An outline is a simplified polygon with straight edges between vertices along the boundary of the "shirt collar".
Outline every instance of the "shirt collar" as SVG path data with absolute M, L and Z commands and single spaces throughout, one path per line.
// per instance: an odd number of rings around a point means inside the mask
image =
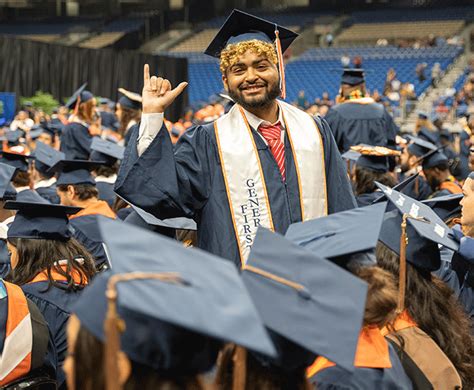
M 31 188 L 28 186 L 23 186 L 19 187 L 15 187 L 15 189 L 17 192 L 18 193 L 22 192 L 26 190 L 28 190 Z
M 273 124 L 260 118 L 246 110 L 242 107 L 242 109 L 247 119 L 249 124 L 253 129 L 258 130 L 258 129 L 262 124 L 266 126 L 274 125 L 275 124 L 279 122 L 282 129 L 284 129 L 284 124 L 282 110 L 280 105 L 278 104 L 279 109 L 278 118 L 277 122 Z
M 50 187 L 55 184 L 57 179 L 54 176 L 49 179 L 40 180 L 40 181 L 34 184 L 34 188 L 36 189 L 41 188 Z
M 113 184 L 116 182 L 117 176 L 118 175 L 114 174 L 108 177 L 104 176 L 99 176 L 95 177 L 95 181 L 98 182 L 102 182 L 106 183 Z

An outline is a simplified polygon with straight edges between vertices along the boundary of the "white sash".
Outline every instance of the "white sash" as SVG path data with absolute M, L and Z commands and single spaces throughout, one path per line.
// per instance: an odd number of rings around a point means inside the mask
M 244 113 L 236 103 L 228 113 L 217 120 L 214 125 L 218 149 L 233 223 L 240 254 L 241 263 L 245 264 L 259 225 L 274 231 L 273 223 L 267 191 L 260 160 L 251 130 Z M 280 107 L 293 153 L 298 178 L 301 212 L 303 221 L 327 215 L 326 178 L 325 174 L 324 151 L 321 135 L 313 118 L 302 111 L 284 102 L 278 101 Z

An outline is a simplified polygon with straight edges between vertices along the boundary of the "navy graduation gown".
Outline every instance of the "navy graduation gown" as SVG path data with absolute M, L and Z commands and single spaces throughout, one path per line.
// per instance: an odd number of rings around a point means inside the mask
M 105 111 L 101 111 L 99 112 L 101 119 L 101 126 L 112 130 L 116 130 L 117 128 L 117 118 L 113 113 Z
M 213 123 L 205 125 L 193 127 L 182 135 L 174 151 L 168 131 L 164 125 L 146 151 L 138 158 L 137 149 L 138 125 L 134 130 L 124 156 L 115 188 L 116 193 L 134 204 L 161 219 L 177 217 L 191 217 L 198 223 L 198 247 L 224 258 L 230 259 L 240 266 L 240 258 L 215 138 Z M 285 137 L 285 146 L 286 182 L 283 181 L 274 157 L 258 133 L 252 128 L 253 136 L 257 147 L 265 179 L 275 230 L 283 235 L 291 223 L 302 221 L 295 163 L 287 135 Z M 320 127 L 324 150 L 328 205 L 328 212 L 333 213 L 356 207 L 355 201 L 345 167 L 327 123 L 323 120 Z
M 116 195 L 115 196 L 114 189 L 114 184 L 110 183 L 103 182 L 97 181 L 96 183 L 96 187 L 99 193 L 98 199 L 105 201 L 110 205 L 108 206 L 113 207 Z
M 392 117 L 382 105 L 378 103 L 362 104 L 351 102 L 345 102 L 334 106 L 330 109 L 325 117 L 333 133 L 338 148 L 341 153 L 346 152 L 351 146 L 363 143 L 376 146 L 386 146 L 390 147 L 396 145 L 395 139 L 398 132 L 398 128 Z
M 60 151 L 66 154 L 66 159 L 81 159 L 88 160 L 91 150 L 92 136 L 91 136 L 87 127 L 77 122 L 72 122 L 65 126 L 62 133 Z
M 375 191 L 371 193 L 367 193 L 356 196 L 356 199 L 358 207 L 362 207 L 366 206 L 371 205 L 373 201 L 374 201 L 383 195 L 384 194 L 379 191 Z
M 36 191 L 41 197 L 54 204 L 60 204 L 60 199 L 58 194 L 57 193 L 56 188 L 56 184 L 51 185 L 53 186 L 45 187 L 41 187 L 36 189 Z
M 413 388 L 410 380 L 406 374 L 395 350 L 389 342 L 389 354 L 392 368 L 371 368 L 355 367 L 353 372 L 351 373 L 336 365 L 331 367 L 326 368 L 320 371 L 309 380 L 316 385 L 317 390 L 410 390 Z
M 62 367 L 67 351 L 67 345 L 66 326 L 73 306 L 81 292 L 69 292 L 56 287 L 52 287 L 46 292 L 49 282 L 44 281 L 26 284 L 21 287 L 27 298 L 34 302 L 48 324 L 56 349 L 57 357 L 57 375 L 58 387 L 65 386 L 65 376 Z
M 412 198 L 420 201 L 425 200 L 429 198 L 433 192 L 430 186 L 424 177 L 420 176 L 416 178 L 404 188 L 402 192 L 406 195 Z M 400 175 L 400 182 L 408 178 L 410 176 Z

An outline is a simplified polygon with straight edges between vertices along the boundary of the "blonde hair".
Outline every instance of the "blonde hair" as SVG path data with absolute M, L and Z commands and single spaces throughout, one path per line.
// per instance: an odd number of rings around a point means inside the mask
M 234 44 L 230 44 L 221 52 L 220 59 L 220 71 L 224 74 L 229 67 L 233 65 L 238 61 L 239 57 L 249 50 L 250 50 L 259 56 L 263 56 L 267 58 L 272 64 L 277 64 L 277 57 L 275 48 L 273 44 L 254 39 L 253 40 L 245 41 Z

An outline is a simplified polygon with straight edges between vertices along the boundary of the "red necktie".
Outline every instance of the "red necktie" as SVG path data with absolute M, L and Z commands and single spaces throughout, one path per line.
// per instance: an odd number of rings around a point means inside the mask
M 283 180 L 285 180 L 285 148 L 283 143 L 281 140 L 281 126 L 279 121 L 274 125 L 260 125 L 259 130 L 261 134 L 267 142 L 270 149 L 276 161 L 282 176 Z

